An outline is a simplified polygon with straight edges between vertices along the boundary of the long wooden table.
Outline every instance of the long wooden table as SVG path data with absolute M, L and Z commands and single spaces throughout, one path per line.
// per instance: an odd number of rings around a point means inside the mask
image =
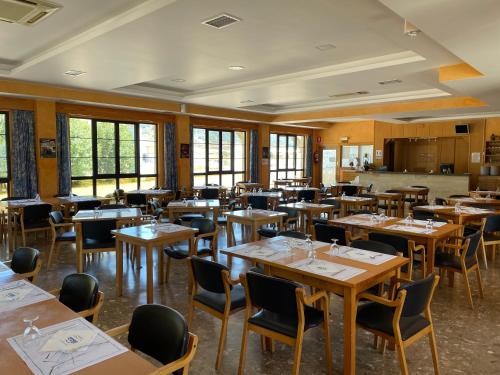
M 106 197 L 92 196 L 62 196 L 58 197 L 48 198 L 44 200 L 54 206 L 61 206 L 65 217 L 69 217 L 70 215 L 71 209 L 76 207 L 78 203 L 97 200 L 101 202 L 101 204 L 109 204 L 111 198 Z
M 329 246 L 326 242 L 324 247 L 320 247 L 316 251 L 318 259 L 334 262 L 338 264 L 364 269 L 366 272 L 344 281 L 294 268 L 289 266 L 292 262 L 296 262 L 307 257 L 307 252 L 302 249 L 293 249 L 290 255 L 274 261 L 252 257 L 236 251 L 257 245 L 264 246 L 275 241 L 282 241 L 285 237 L 276 237 L 271 239 L 245 244 L 220 251 L 229 258 L 236 257 L 247 260 L 253 263 L 257 262 L 264 265 L 266 273 L 292 280 L 323 290 L 344 295 L 344 374 L 356 374 L 356 330 L 357 296 L 361 293 L 391 277 L 399 277 L 401 267 L 409 262 L 407 258 L 397 257 L 379 265 L 373 265 L 366 263 L 327 254 Z
M 147 303 L 153 303 L 153 248 L 156 248 L 158 252 L 158 282 L 162 283 L 164 279 L 163 248 L 166 245 L 185 240 L 189 241 L 189 254 L 194 256 L 195 252 L 193 240 L 197 229 L 187 227 L 173 224 L 161 224 L 153 225 L 149 224 L 147 225 L 121 228 L 112 231 L 116 239 L 116 290 L 117 296 L 121 296 L 123 292 L 123 245 L 127 243 L 140 248 L 144 247 L 146 251 L 147 285 Z
M 169 220 L 171 223 L 174 221 L 176 214 L 185 213 L 201 213 L 206 215 L 208 212 L 213 211 L 215 220 L 219 217 L 220 199 L 211 199 L 205 200 L 199 199 L 197 200 L 175 201 L 171 201 L 167 206 L 169 216 Z
M 369 197 L 347 196 L 341 196 L 333 198 L 341 202 L 341 208 L 342 216 L 347 216 L 349 207 L 355 207 L 356 209 L 360 209 L 363 207 L 374 207 L 377 203 L 377 199 L 374 197 Z
M 402 218 L 394 218 L 380 222 L 372 222 L 368 215 L 355 215 L 329 220 L 329 224 L 351 228 L 355 228 L 368 231 L 377 232 L 381 232 L 400 235 L 413 240 L 417 243 L 425 245 L 426 249 L 427 273 L 433 272 L 436 247 L 438 243 L 446 240 L 452 236 L 458 236 L 462 234 L 463 226 L 456 224 L 447 224 L 433 228 L 433 232 L 429 233 L 416 233 L 406 229 L 396 230 L 389 227 L 395 224 L 404 225 Z M 423 227 L 420 225 L 410 225 L 407 227 Z
M 482 206 L 491 207 L 498 207 L 500 210 L 500 199 L 481 197 L 470 197 L 466 198 L 448 198 L 446 199 L 448 203 L 453 205 L 457 203 L 461 205 L 478 207 Z
M 304 203 L 298 202 L 296 203 L 290 203 L 279 206 L 282 207 L 286 207 L 296 209 L 300 213 L 301 219 L 300 217 L 301 230 L 305 233 L 311 232 L 310 228 L 315 217 L 319 217 L 321 213 L 327 213 L 329 219 L 333 219 L 333 211 L 335 207 L 332 205 L 326 204 L 308 203 Z M 309 222 L 309 227 L 305 224 Z
M 412 209 L 415 210 L 419 210 L 433 213 L 438 216 L 452 221 L 457 224 L 462 224 L 473 221 L 478 221 L 486 217 L 496 214 L 496 211 L 472 207 L 461 207 L 458 212 L 454 206 L 424 205 L 426 206 L 417 206 Z
M 73 319 L 79 316 L 56 299 L 52 299 L 5 312 L 0 313 L 0 374 L 11 375 L 27 375 L 32 373 L 26 364 L 12 348 L 6 339 L 23 333 L 26 326 L 23 322 L 23 318 L 33 318 L 37 316 L 40 318 L 36 321 L 37 328 L 42 328 Z M 127 352 L 78 371 L 77 374 L 88 375 L 113 374 L 135 375 L 146 374 L 150 374 L 156 370 L 153 365 L 133 352 L 129 350 Z M 12 281 L 18 280 L 21 278 L 11 271 L 0 272 L 0 284 L 5 284 Z

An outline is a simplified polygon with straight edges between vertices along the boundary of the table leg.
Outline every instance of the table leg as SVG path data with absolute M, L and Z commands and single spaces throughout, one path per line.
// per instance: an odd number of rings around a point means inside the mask
M 356 371 L 356 312 L 357 314 L 356 293 L 354 288 L 345 288 L 344 291 L 344 374 L 354 375 Z
M 217 222 L 219 215 L 219 208 L 215 208 L 213 209 L 213 213 L 214 217 L 213 219 L 217 224 Z
M 169 222 L 172 223 L 174 222 L 174 212 L 172 211 L 175 211 L 171 208 L 168 209 L 169 213 Z
M 253 242 L 257 241 L 257 234 L 258 236 L 257 229 L 258 227 L 256 223 L 254 221 L 251 225 L 251 242 Z
M 190 239 L 189 237 L 188 243 L 189 245 L 188 252 L 190 255 L 191 256 L 196 254 L 196 250 L 194 246 L 195 244 L 195 239 L 193 235 Z M 191 277 L 188 277 L 188 294 L 192 294 L 193 288 L 193 281 Z M 189 274 L 189 269 L 188 272 Z
M 158 275 L 158 284 L 160 284 L 164 283 L 164 253 L 162 245 L 157 247 L 158 257 L 158 267 L 157 271 Z
M 146 247 L 146 258 L 147 280 L 147 303 L 149 304 L 153 303 L 153 267 L 152 246 L 148 244 Z
M 434 269 L 435 251 L 436 244 L 436 240 L 434 239 L 429 238 L 427 242 L 426 251 L 427 260 L 426 258 L 427 266 L 427 274 L 423 276 L 427 276 L 430 273 L 432 273 Z
M 116 283 L 116 295 L 118 296 L 122 296 L 123 286 L 123 242 L 117 239 L 116 240 L 116 277 L 115 275 Z
M 234 246 L 235 242 L 233 230 L 233 223 L 231 218 L 229 216 L 227 219 L 227 229 L 226 227 L 227 233 L 227 247 L 231 247 Z

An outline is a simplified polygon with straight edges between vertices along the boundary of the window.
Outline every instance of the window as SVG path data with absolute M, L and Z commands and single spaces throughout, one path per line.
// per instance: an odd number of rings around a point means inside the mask
M 209 184 L 215 184 L 228 187 L 234 186 L 234 183 L 245 180 L 245 139 L 246 135 L 244 131 L 220 130 L 216 130 L 200 128 L 193 128 L 193 185 L 197 186 Z
M 373 161 L 373 145 L 354 145 L 350 146 L 342 146 L 342 168 L 357 167 L 362 166 L 366 164 L 371 164 Z
M 305 136 L 287 135 L 270 133 L 270 184 L 272 185 L 276 179 L 299 178 L 304 176 L 305 154 Z
M 8 123 L 8 116 L 6 112 L 0 112 L 0 199 L 8 196 L 9 170 L 9 151 L 8 153 L 9 146 Z
M 156 125 L 109 121 L 94 120 L 78 118 L 70 118 L 70 148 L 72 183 L 72 192 L 79 195 L 93 195 L 104 196 L 113 192 L 117 187 L 126 191 L 140 188 L 145 189 L 157 186 L 157 164 Z

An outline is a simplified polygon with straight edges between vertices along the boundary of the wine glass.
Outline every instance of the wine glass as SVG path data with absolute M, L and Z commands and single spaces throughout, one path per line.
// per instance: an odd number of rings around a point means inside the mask
M 306 249 L 308 252 L 310 258 L 315 259 L 316 259 L 316 253 L 314 247 L 313 240 L 312 242 L 311 234 L 306 234 L 306 239 L 305 241 Z
M 39 193 L 37 193 L 35 197 L 36 202 L 37 201 L 40 201 L 41 199 Z
M 378 222 L 378 217 L 377 213 L 372 213 L 372 215 L 370 217 L 370 221 L 373 225 L 374 224 Z
M 405 225 L 409 226 L 409 225 L 413 224 L 413 218 L 411 213 L 409 214 L 408 215 L 405 220 Z
M 251 204 L 248 204 L 247 209 L 249 211 L 251 211 L 253 209 Z
M 461 211 L 460 201 L 459 203 L 458 201 L 455 205 L 455 208 L 454 209 L 456 213 L 460 213 Z
M 340 248 L 338 244 L 337 245 L 338 239 L 334 238 L 332 238 L 331 241 L 333 242 L 330 248 L 330 251 L 331 255 L 338 256 L 340 252 Z
M 23 333 L 23 337 L 26 339 L 36 340 L 35 339 L 41 336 L 40 330 L 33 323 L 39 319 L 39 316 L 37 316 L 31 319 L 24 318 L 23 321 L 26 325 L 26 327 Z
M 186 198 L 183 198 L 182 203 L 185 205 L 187 205 L 187 201 Z
M 434 223 L 433 219 L 431 218 L 429 218 L 428 220 L 427 218 L 426 229 L 431 230 L 433 229 Z
M 99 207 L 97 206 L 95 207 L 94 208 L 94 216 L 97 217 L 99 216 Z
M 305 198 L 302 198 L 300 202 L 303 206 L 306 202 L 305 203 Z

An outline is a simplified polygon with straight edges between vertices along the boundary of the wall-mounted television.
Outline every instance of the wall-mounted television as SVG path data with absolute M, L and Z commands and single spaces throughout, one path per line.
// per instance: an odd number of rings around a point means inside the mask
M 459 124 L 455 125 L 455 133 L 458 134 L 469 134 L 469 124 Z

